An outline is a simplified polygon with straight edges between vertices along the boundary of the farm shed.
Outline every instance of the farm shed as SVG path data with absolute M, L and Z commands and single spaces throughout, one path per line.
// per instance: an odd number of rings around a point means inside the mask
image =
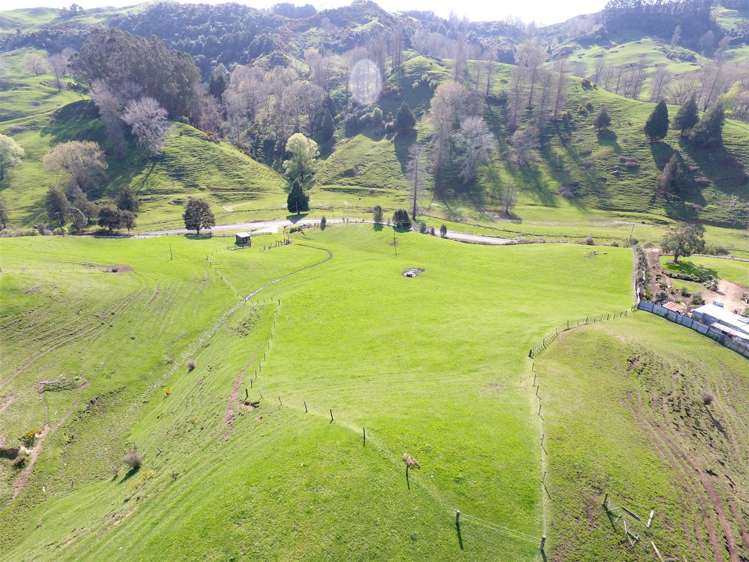
M 742 317 L 727 310 L 717 303 L 713 303 L 704 305 L 692 311 L 692 317 L 696 320 L 723 332 L 742 339 L 749 340 L 749 318 Z
M 240 232 L 235 234 L 235 245 L 239 247 L 246 247 L 251 246 L 251 234 L 248 232 Z

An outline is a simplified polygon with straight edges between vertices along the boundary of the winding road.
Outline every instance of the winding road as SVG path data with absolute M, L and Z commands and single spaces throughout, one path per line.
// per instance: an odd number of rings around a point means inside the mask
M 286 220 L 257 221 L 213 226 L 211 232 L 238 231 L 247 231 L 257 234 L 273 234 L 287 227 L 306 225 L 319 225 L 319 219 L 301 219 L 296 221 Z M 448 231 L 445 238 L 461 242 L 488 245 L 510 245 L 520 243 L 517 240 L 452 231 Z M 135 237 L 143 238 L 186 234 L 191 232 L 183 228 L 161 230 L 139 233 Z M 326 224 L 373 224 L 373 222 L 360 219 L 342 219 L 328 219 Z

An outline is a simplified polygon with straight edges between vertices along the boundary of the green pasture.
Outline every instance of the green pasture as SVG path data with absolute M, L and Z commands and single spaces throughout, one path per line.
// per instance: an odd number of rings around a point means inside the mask
M 264 250 L 275 238 L 260 236 L 250 250 L 233 250 L 231 237 L 200 240 L 177 237 L 117 240 L 52 236 L 0 240 L 3 302 L 3 361 L 0 394 L 9 404 L 0 423 L 0 435 L 8 442 L 48 421 L 50 429 L 27 484 L 13 500 L 14 469 L 3 461 L 0 521 L 3 559 L 139 558 L 240 558 L 495 559 L 499 551 L 514 559 L 533 559 L 542 527 L 539 434 L 528 379 L 527 348 L 564 321 L 629 307 L 631 251 L 614 248 L 594 254 L 585 246 L 553 245 L 494 248 L 465 245 L 413 233 L 399 234 L 366 226 L 336 226 L 295 236 L 291 245 Z M 61 377 L 86 383 L 76 390 L 38 394 L 36 383 Z M 146 454 L 143 468 L 128 476 L 120 458 L 131 444 Z M 421 465 L 406 484 L 402 453 L 410 453 Z M 462 510 L 461 552 L 454 524 L 454 509 Z M 238 403 L 246 394 L 262 406 L 252 411 Z M 425 269 L 413 280 L 400 275 L 409 266 Z M 191 373 L 185 365 L 190 358 L 198 365 Z M 247 303 L 241 300 L 263 286 Z
M 551 559 L 580 560 L 653 560 L 652 540 L 663 556 L 700 561 L 728 556 L 722 534 L 724 530 L 693 467 L 707 474 L 708 484 L 720 496 L 727 529 L 736 538 L 742 525 L 740 509 L 746 509 L 746 500 L 735 493 L 731 480 L 739 490 L 746 488 L 747 406 L 749 392 L 746 359 L 695 332 L 641 311 L 632 317 L 563 333 L 536 362 L 548 450 Z M 639 540 L 632 546 L 624 534 L 624 521 Z M 708 408 L 702 402 L 706 392 L 715 398 Z M 612 515 L 608 516 L 602 505 L 607 494 Z M 651 509 L 656 511 L 650 528 L 646 525 Z M 717 535 L 713 545 L 708 535 L 711 530 Z

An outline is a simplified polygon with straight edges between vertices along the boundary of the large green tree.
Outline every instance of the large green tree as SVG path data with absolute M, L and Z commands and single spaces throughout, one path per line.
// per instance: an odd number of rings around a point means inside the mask
M 690 140 L 696 144 L 707 147 L 714 146 L 720 146 L 723 144 L 722 131 L 725 120 L 725 112 L 722 104 L 718 103 L 712 107 L 704 114 L 702 118 L 691 131 L 689 136 Z
M 50 188 L 47 193 L 45 200 L 45 206 L 48 218 L 51 226 L 60 227 L 65 225 L 70 207 L 70 204 L 64 192 L 56 188 Z
M 7 172 L 10 168 L 18 164 L 22 160 L 25 155 L 23 148 L 19 145 L 11 137 L 0 134 L 0 182 L 4 179 Z
M 139 96 L 147 96 L 155 99 L 166 109 L 171 117 L 190 117 L 193 110 L 196 93 L 200 84 L 200 74 L 190 55 L 169 48 L 160 39 L 139 37 L 114 28 L 95 28 L 88 34 L 72 64 L 74 74 L 81 81 L 91 84 L 97 80 L 103 81 L 113 91 L 127 97 L 128 92 L 138 92 Z M 131 95 L 129 100 L 137 96 Z
M 644 127 L 644 131 L 650 142 L 654 142 L 664 139 L 668 131 L 669 124 L 668 109 L 666 103 L 662 99 L 656 106 L 648 118 Z
M 692 95 L 680 108 L 674 120 L 674 126 L 680 130 L 680 134 L 684 136 L 685 132 L 693 128 L 699 122 L 699 112 L 695 95 Z
M 209 229 L 215 225 L 215 218 L 209 205 L 205 200 L 190 198 L 187 203 L 183 214 L 183 218 L 186 229 L 191 230 L 195 230 L 198 236 L 202 229 Z
M 674 263 L 678 263 L 679 257 L 687 257 L 695 253 L 703 251 L 705 246 L 704 237 L 704 227 L 699 224 L 683 223 L 669 229 L 662 240 L 662 250 L 666 253 L 674 254 Z
M 316 142 L 301 133 L 294 133 L 288 140 L 286 144 L 286 151 L 290 154 L 290 158 L 284 162 L 284 167 L 289 183 L 293 186 L 298 179 L 303 187 L 307 185 L 310 181 L 314 172 L 314 168 L 315 160 L 318 154 L 318 146 Z

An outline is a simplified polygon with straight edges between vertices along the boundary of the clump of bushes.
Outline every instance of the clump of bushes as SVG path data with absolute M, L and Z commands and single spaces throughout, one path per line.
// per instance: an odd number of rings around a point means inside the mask
M 127 451 L 123 458 L 123 463 L 128 466 L 131 471 L 136 471 L 140 469 L 143 464 L 144 460 L 144 454 L 139 451 L 134 447 Z
M 396 229 L 405 230 L 410 230 L 412 223 L 407 210 L 403 209 L 399 209 L 394 212 L 392 220 L 393 224 Z
M 19 439 L 24 447 L 28 448 L 32 448 L 35 443 L 37 435 L 39 431 L 35 429 L 25 432 Z
M 691 304 L 697 306 L 699 306 L 705 304 L 705 302 L 700 293 L 696 293 L 692 296 L 691 300 Z

